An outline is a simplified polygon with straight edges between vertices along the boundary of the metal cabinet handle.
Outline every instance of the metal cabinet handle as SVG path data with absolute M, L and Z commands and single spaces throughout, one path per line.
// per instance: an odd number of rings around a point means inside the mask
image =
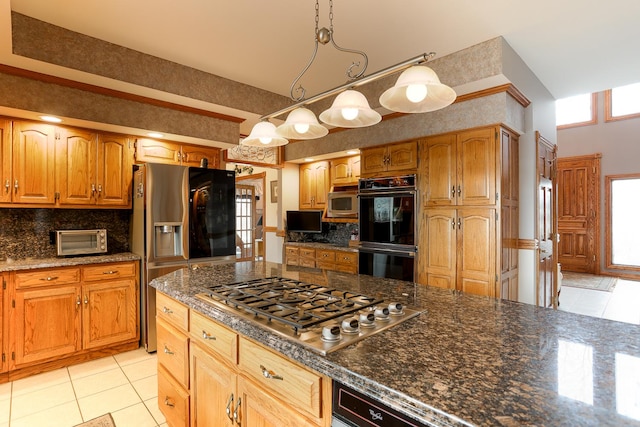
M 81 300 L 80 295 L 78 295 L 76 301 L 76 309 L 80 309 L 79 308 L 81 305 Z
M 60 277 L 56 276 L 48 276 L 45 278 L 41 278 L 38 280 L 43 281 L 53 281 L 58 279 Z
M 208 340 L 216 340 L 216 337 L 207 333 L 207 332 L 203 330 L 202 333 L 203 339 Z
M 118 271 L 110 270 L 109 271 L 105 271 L 101 274 L 109 275 L 116 274 L 118 273 Z
M 262 365 L 260 365 L 260 368 L 262 371 L 263 376 L 268 379 L 281 380 L 283 380 L 283 377 L 279 375 L 276 375 L 274 372 L 267 369 Z
M 238 397 L 238 401 L 234 411 L 233 418 L 233 419 L 238 426 L 242 424 L 240 422 L 239 419 L 239 414 L 241 403 L 241 399 L 242 398 Z
M 167 396 L 166 395 L 164 402 L 165 405 L 171 407 L 175 407 L 175 404 L 171 402 L 170 398 Z
M 10 181 L 8 178 L 5 182 L 5 190 L 8 194 L 10 186 Z
M 88 304 L 89 300 L 87 295 L 85 295 L 84 299 L 84 303 L 85 305 Z
M 461 229 L 461 220 L 459 217 L 458 222 L 458 229 Z
M 170 350 L 165 344 L 164 346 L 164 350 L 163 350 L 165 354 L 172 355 L 176 354 Z
M 451 195 L 454 196 L 455 196 L 456 190 L 455 191 L 455 186 L 456 185 L 452 186 Z
M 17 191 L 19 187 L 18 182 L 18 180 L 15 180 L 14 187 L 16 191 Z
M 453 218 L 451 222 L 452 224 L 452 229 L 456 230 L 455 229 L 455 218 Z
M 461 187 L 462 186 L 458 185 L 457 193 L 460 198 L 461 195 Z
M 95 184 L 91 184 L 91 192 L 93 195 L 96 191 L 96 187 Z
M 100 183 L 97 187 L 97 191 L 100 195 L 102 191 L 102 186 Z
M 164 308 L 163 306 L 163 312 L 167 314 L 173 314 L 173 311 L 165 306 Z
M 232 419 L 232 412 L 231 407 L 233 403 L 234 399 L 234 397 L 233 393 L 232 393 L 229 398 L 228 402 L 226 406 L 226 412 L 227 416 L 231 421 Z

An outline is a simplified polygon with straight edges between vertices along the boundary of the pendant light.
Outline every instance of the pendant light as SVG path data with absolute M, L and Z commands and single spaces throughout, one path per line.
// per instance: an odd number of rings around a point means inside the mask
M 276 133 L 276 126 L 272 123 L 268 121 L 261 121 L 254 126 L 249 136 L 242 140 L 241 144 L 247 146 L 270 147 L 286 145 L 289 141 Z
M 311 110 L 303 107 L 299 107 L 290 112 L 284 124 L 280 125 L 276 129 L 277 134 L 285 138 L 305 140 L 319 138 L 328 134 L 328 129 L 320 124 Z
M 393 87 L 387 90 L 381 95 L 379 100 L 381 105 L 386 108 L 393 111 L 405 113 L 421 113 L 433 111 L 443 108 L 451 104 L 456 98 L 456 94 L 453 89 L 441 83 L 437 75 L 431 68 L 424 66 L 414 66 L 404 71 L 399 77 Z
M 324 111 L 320 115 L 320 120 L 332 126 L 348 128 L 353 128 L 364 127 L 374 125 L 381 121 L 381 115 L 370 107 L 367 100 L 363 94 L 354 90 L 346 90 L 338 95 L 330 108 Z

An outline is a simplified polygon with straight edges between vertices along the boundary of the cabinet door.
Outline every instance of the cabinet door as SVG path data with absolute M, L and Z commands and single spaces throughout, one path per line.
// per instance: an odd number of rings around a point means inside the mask
M 387 159 L 387 171 L 394 171 L 416 169 L 418 164 L 417 159 L 417 141 L 411 141 L 405 143 L 395 144 L 388 146 Z
M 496 147 L 495 128 L 487 128 L 459 133 L 457 147 L 458 167 L 458 184 L 461 190 L 458 194 L 458 205 L 494 205 L 496 201 L 496 165 L 498 161 Z
M 150 139 L 141 138 L 136 140 L 135 147 L 135 161 L 141 163 L 148 162 L 153 163 L 176 164 L 180 164 L 181 160 L 181 146 L 175 143 Z
M 241 399 L 240 425 L 247 427 L 316 427 L 319 425 L 309 421 L 301 415 L 267 393 L 248 379 L 238 376 L 238 393 Z
M 325 161 L 317 162 L 313 164 L 314 175 L 313 208 L 316 209 L 324 209 L 327 203 L 327 199 L 330 186 L 329 163 Z
M 6 289 L 8 284 L 9 276 L 8 274 L 0 274 L 0 353 L 3 357 L 0 357 L 0 373 L 5 372 L 7 367 L 5 343 L 6 343 L 7 333 L 5 329 L 4 315 L 5 297 L 5 293 L 4 289 Z
M 457 289 L 463 292 L 493 297 L 495 296 L 496 268 L 496 210 L 487 208 L 463 208 L 458 210 L 457 231 L 458 250 L 457 259 Z
M 331 173 L 331 182 L 333 186 L 349 185 L 350 184 L 354 185 L 357 184 L 360 174 L 360 156 L 346 158 L 334 159 L 330 161 Z
M 0 190 L 0 203 L 7 203 L 11 202 L 12 197 L 12 179 L 11 156 L 11 122 L 8 120 L 0 119 L 0 185 L 2 186 Z
M 201 348 L 196 344 L 192 343 L 190 347 L 191 355 L 191 427 L 199 426 L 204 427 L 217 426 L 221 427 L 233 425 L 233 416 L 237 408 L 239 417 L 240 415 L 238 406 L 241 405 L 236 392 L 236 380 L 237 376 L 235 370 L 221 362 Z M 244 421 L 241 425 L 247 427 Z
M 421 271 L 418 272 L 418 279 L 419 283 L 428 284 L 434 286 L 451 289 L 455 289 L 456 279 L 456 258 L 457 248 L 456 236 L 457 226 L 455 209 L 432 209 L 426 211 L 424 226 L 426 230 L 425 250 L 417 252 L 420 258 Z
M 80 290 L 78 286 L 63 286 L 59 287 L 15 292 L 15 306 L 12 317 L 13 321 L 11 329 L 16 335 L 11 339 L 15 346 L 15 367 L 25 364 L 36 362 L 77 352 L 81 349 L 80 329 L 81 330 Z
M 132 158 L 129 146 L 129 140 L 126 136 L 112 135 L 98 135 L 98 142 L 97 171 L 97 204 L 121 207 L 131 207 L 132 168 Z
M 367 176 L 386 171 L 386 163 L 387 149 L 384 145 L 383 147 L 368 148 L 361 151 L 361 172 L 362 176 Z
M 194 166 L 199 167 L 202 159 L 206 158 L 208 162 L 208 168 L 217 168 L 219 165 L 220 153 L 220 149 L 198 146 L 190 146 L 186 145 L 182 147 L 182 164 L 186 166 Z
M 85 349 L 94 348 L 136 339 L 138 335 L 138 310 L 136 286 L 135 278 L 104 281 L 83 285 L 82 289 L 83 311 L 83 345 Z
M 456 135 L 442 135 L 429 138 L 423 143 L 424 150 L 423 154 L 424 166 L 422 169 L 423 174 L 421 181 L 425 185 L 421 189 L 424 196 L 424 206 L 452 206 L 456 204 L 457 185 L 456 176 L 457 171 L 456 164 Z
M 313 206 L 313 196 L 315 191 L 315 187 L 314 172 L 310 164 L 300 165 L 299 172 L 300 177 L 299 180 L 299 209 L 311 209 Z
M 190 400 L 188 391 L 175 381 L 175 379 L 160 365 L 158 368 L 158 398 L 157 405 L 160 410 L 166 419 L 167 425 L 174 427 L 182 426 L 183 427 L 190 427 L 189 416 L 189 404 Z
M 95 204 L 96 190 L 96 168 L 97 146 L 96 134 L 82 130 L 68 128 L 59 130 L 60 138 L 56 143 L 56 190 L 59 194 L 59 203 L 81 205 Z
M 53 204 L 55 200 L 54 196 L 55 192 L 55 127 L 50 125 L 27 122 L 14 122 L 13 135 L 12 169 L 13 173 L 13 203 L 46 204 Z

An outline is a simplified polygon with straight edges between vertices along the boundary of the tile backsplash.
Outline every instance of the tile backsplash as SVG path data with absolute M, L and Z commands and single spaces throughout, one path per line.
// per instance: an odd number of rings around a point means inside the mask
M 0 208 L 0 261 L 5 259 L 44 258 L 56 257 L 56 247 L 50 243 L 49 235 L 50 231 L 66 229 L 107 229 L 108 238 L 107 245 L 109 254 L 121 253 L 130 251 L 129 242 L 129 228 L 131 211 L 118 209 L 100 210 L 78 209 L 22 209 Z
M 348 246 L 352 233 L 358 233 L 358 224 L 354 223 L 323 223 L 323 233 L 313 233 L 287 232 L 287 236 L 286 240 L 292 242 L 310 242 L 327 243 L 339 246 Z

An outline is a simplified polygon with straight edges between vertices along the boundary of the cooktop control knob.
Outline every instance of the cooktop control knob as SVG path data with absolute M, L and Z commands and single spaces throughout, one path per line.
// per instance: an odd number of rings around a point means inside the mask
M 341 333 L 340 326 L 336 325 L 332 325 L 334 326 L 324 326 L 322 330 L 322 340 L 328 342 L 335 342 L 340 340 L 341 338 Z
M 362 327 L 366 328 L 375 326 L 375 316 L 373 312 L 369 312 L 365 313 L 361 313 L 359 317 L 359 322 L 361 326 Z
M 401 303 L 393 302 L 389 304 L 388 308 L 391 315 L 401 315 L 405 312 Z
M 359 323 L 358 319 L 351 317 L 353 318 L 348 318 L 343 320 L 341 325 L 342 329 L 343 332 L 349 334 L 354 334 L 359 332 Z
M 375 318 L 378 320 L 385 321 L 389 320 L 389 309 L 386 307 L 376 307 L 375 311 L 374 312 Z

